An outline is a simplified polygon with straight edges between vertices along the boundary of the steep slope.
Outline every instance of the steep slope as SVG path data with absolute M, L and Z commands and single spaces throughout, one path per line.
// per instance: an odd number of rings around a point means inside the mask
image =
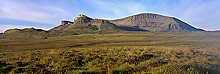
M 204 31 L 200 29 L 195 29 L 197 28 L 193 27 L 186 23 L 173 17 L 164 16 L 156 14 L 148 13 L 141 13 L 143 14 L 139 14 L 135 15 L 120 19 L 113 20 L 109 21 L 111 22 L 118 25 L 118 26 L 127 27 L 131 27 L 138 28 L 151 31 L 154 32 L 158 32 L 159 30 L 159 32 L 163 31 L 161 32 L 176 31 L 181 31 L 179 32 L 186 31 Z
M 118 31 L 120 30 L 116 25 L 112 23 L 107 20 L 97 19 L 93 19 L 87 16 L 81 14 L 79 15 L 74 20 L 74 22 L 68 21 L 62 21 L 61 25 L 50 30 L 50 32 L 54 32 L 55 30 L 55 32 L 68 33 L 92 33 L 101 32 Z

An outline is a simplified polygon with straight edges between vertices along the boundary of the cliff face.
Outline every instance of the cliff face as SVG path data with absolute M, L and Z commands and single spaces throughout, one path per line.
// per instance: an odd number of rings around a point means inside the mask
M 173 17 L 164 16 L 156 14 L 148 13 L 141 13 L 143 14 L 139 14 L 135 15 L 120 19 L 112 20 L 110 21 L 113 23 L 119 25 L 117 26 L 122 26 L 138 28 L 151 31 L 153 32 L 157 31 L 161 31 L 165 32 L 170 31 L 202 31 L 200 30 L 199 30 L 182 21 L 177 19 Z
M 79 15 L 74 20 L 74 22 L 68 21 L 62 21 L 60 26 L 54 28 L 49 31 L 55 31 L 63 33 L 93 33 L 98 32 L 109 31 L 113 31 L 120 30 L 116 25 L 112 23 L 107 20 L 97 19 L 93 19 L 85 15 L 81 14 Z
M 84 24 L 90 22 L 92 19 L 93 21 L 93 19 L 85 15 L 81 14 L 79 14 L 78 17 L 75 18 L 74 21 L 75 24 Z
M 58 26 L 49 30 L 50 31 L 61 31 L 66 28 L 70 25 L 74 23 L 70 21 L 61 21 L 61 25 Z

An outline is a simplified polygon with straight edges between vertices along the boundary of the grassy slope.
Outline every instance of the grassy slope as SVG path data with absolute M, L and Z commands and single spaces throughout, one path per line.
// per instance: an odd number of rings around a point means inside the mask
M 0 72 L 5 73 L 73 73 L 71 72 L 78 73 L 219 73 L 220 69 L 220 33 L 162 33 L 140 32 L 123 32 L 125 33 L 105 34 L 92 34 L 70 35 L 63 36 L 49 37 L 46 39 L 0 39 Z

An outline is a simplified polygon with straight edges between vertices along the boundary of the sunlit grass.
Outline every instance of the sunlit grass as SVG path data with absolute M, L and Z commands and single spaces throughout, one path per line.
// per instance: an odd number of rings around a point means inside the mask
M 219 73 L 220 69 L 220 33 L 185 33 L 181 34 L 175 33 L 164 33 L 136 32 L 128 33 L 124 33 L 110 34 L 93 34 L 71 35 L 49 37 L 46 39 L 0 39 L 0 72 L 3 73 L 81 73 L 107 73 L 111 74 L 126 73 L 163 73 L 180 74 L 184 73 L 188 74 L 191 73 L 195 74 L 208 73 Z

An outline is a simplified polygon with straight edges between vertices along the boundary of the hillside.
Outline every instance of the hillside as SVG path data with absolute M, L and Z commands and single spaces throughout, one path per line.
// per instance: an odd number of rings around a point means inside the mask
M 74 22 L 70 21 L 62 21 L 60 26 L 54 28 L 49 31 L 57 31 L 63 33 L 89 33 L 102 32 L 113 31 L 117 30 L 117 31 L 121 30 L 128 31 L 141 31 L 160 32 L 182 32 L 201 31 L 205 31 L 201 29 L 198 29 L 176 18 L 172 17 L 165 16 L 157 14 L 147 13 L 141 13 L 143 14 L 139 14 L 131 16 L 124 18 L 113 20 L 94 19 L 82 14 L 78 15 L 79 16 L 74 19 Z
M 17 29 L 10 29 L 6 31 L 3 35 L 5 34 L 9 34 L 22 33 L 36 34 L 36 32 L 43 33 L 41 32 L 45 32 L 48 35 L 58 35 L 63 34 L 61 35 L 72 34 L 85 34 L 104 33 L 113 33 L 125 31 L 141 31 L 160 32 L 184 32 L 201 31 L 205 31 L 201 29 L 198 29 L 176 18 L 172 17 L 165 16 L 157 14 L 147 13 L 141 13 L 143 14 L 139 14 L 131 16 L 124 18 L 113 20 L 94 19 L 82 14 L 80 14 L 73 20 L 75 21 L 62 21 L 60 25 L 51 29 L 47 32 L 46 32 L 43 30 L 32 30 L 34 31 L 28 30 L 28 31 Z
M 30 28 L 20 29 L 14 28 L 16 29 L 9 29 L 4 32 L 0 37 L 1 38 L 5 39 L 6 38 L 10 38 L 8 39 L 13 38 L 26 39 L 30 39 L 37 38 L 37 39 L 41 38 L 45 38 L 45 37 L 47 33 L 47 31 L 40 29 Z
M 57 31 L 55 32 L 68 33 L 92 33 L 101 32 L 112 31 L 116 31 L 120 30 L 116 25 L 112 23 L 107 20 L 97 19 L 93 19 L 89 17 L 82 14 L 78 15 L 74 20 L 74 22 L 70 21 L 62 21 L 60 26 L 54 28 L 48 31 L 52 32 Z
M 139 14 L 131 16 L 124 18 L 113 20 L 111 20 L 111 22 L 118 25 L 118 26 L 122 26 L 131 27 L 140 28 L 146 30 L 148 30 L 152 32 L 156 32 L 160 31 L 164 32 L 173 31 L 180 31 L 178 32 L 187 31 L 203 31 L 205 30 L 197 29 L 194 27 L 176 18 L 172 17 L 165 16 L 157 14 L 149 13 L 141 13 L 143 14 Z

